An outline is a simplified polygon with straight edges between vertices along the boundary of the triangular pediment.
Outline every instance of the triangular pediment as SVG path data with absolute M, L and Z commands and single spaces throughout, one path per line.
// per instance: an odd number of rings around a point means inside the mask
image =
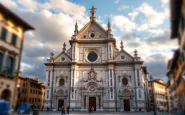
M 54 58 L 54 62 L 71 62 L 71 58 L 70 57 L 67 53 L 63 52 L 62 51 L 59 55 Z
M 133 61 L 134 59 L 131 55 L 124 50 L 123 50 L 121 51 L 120 51 L 116 57 L 115 56 L 114 61 Z
M 85 40 L 90 39 L 106 39 L 108 35 L 106 30 L 100 25 L 96 22 L 96 21 L 92 20 L 90 21 L 79 31 L 77 35 L 77 39 L 79 39 L 83 40 L 83 39 Z M 91 36 L 91 35 L 93 32 L 94 36 L 93 38 Z

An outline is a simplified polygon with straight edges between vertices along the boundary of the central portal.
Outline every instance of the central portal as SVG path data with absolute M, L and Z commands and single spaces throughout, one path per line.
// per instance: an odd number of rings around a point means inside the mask
M 96 111 L 96 97 L 89 97 L 89 108 L 94 107 L 94 111 Z
M 61 109 L 63 105 L 64 107 L 64 100 L 58 100 L 58 111 L 60 107 Z
M 130 103 L 129 99 L 124 99 L 124 111 L 130 111 Z

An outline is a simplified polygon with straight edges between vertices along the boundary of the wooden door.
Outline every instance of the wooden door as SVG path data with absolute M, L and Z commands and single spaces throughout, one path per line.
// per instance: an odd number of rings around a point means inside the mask
M 58 111 L 60 107 L 61 109 L 63 105 L 64 107 L 64 100 L 58 100 Z
M 94 111 L 96 111 L 96 97 L 89 97 L 89 108 L 94 107 Z
M 130 111 L 130 103 L 129 99 L 125 99 L 123 100 L 124 102 L 124 111 Z

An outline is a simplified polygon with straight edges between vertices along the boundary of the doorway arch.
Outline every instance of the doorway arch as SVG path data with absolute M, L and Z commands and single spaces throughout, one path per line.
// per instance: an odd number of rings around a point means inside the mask
M 3 90 L 1 95 L 1 99 L 10 100 L 11 96 L 11 93 L 9 89 L 4 89 L 6 90 Z

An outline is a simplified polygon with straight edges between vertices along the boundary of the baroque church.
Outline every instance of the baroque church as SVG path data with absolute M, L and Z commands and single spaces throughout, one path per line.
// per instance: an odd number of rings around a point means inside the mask
M 108 30 L 104 29 L 101 25 L 97 23 L 96 18 L 96 10 L 93 5 L 90 11 L 90 21 L 80 30 L 78 30 L 78 25 L 76 21 L 74 33 L 69 41 L 71 46 L 67 51 L 65 43 L 63 45 L 63 51 L 55 57 L 53 53 L 50 53 L 50 57 L 45 64 L 46 68 L 46 83 L 45 98 L 44 107 L 58 110 L 62 106 L 69 106 L 70 110 L 79 111 L 88 111 L 89 108 L 94 107 L 95 111 L 127 111 L 138 110 L 140 109 L 145 110 L 145 102 L 144 81 L 142 67 L 143 62 L 140 57 L 138 57 L 136 49 L 134 52 L 134 56 L 131 55 L 124 50 L 123 42 L 121 40 L 121 46 L 119 50 L 116 46 L 116 40 L 113 35 L 111 31 L 111 24 L 108 20 Z

